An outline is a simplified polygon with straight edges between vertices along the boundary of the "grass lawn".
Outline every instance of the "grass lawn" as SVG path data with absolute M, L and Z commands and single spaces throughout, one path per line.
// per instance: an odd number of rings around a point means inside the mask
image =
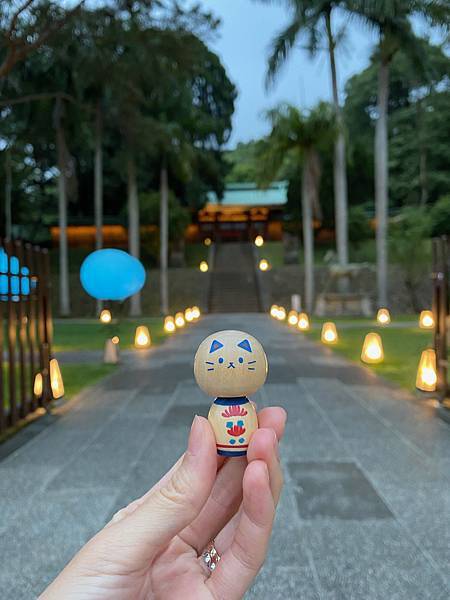
M 74 350 L 102 350 L 106 339 L 115 335 L 120 336 L 120 347 L 123 349 L 132 347 L 134 342 L 134 336 L 137 325 L 145 325 L 149 328 L 153 344 L 159 344 L 166 336 L 163 327 L 163 319 L 159 317 L 148 317 L 139 319 L 121 319 L 118 323 L 114 323 L 106 325 L 94 320 L 84 321 L 57 321 L 54 326 L 54 338 L 53 351 Z
M 264 258 L 268 260 L 271 267 L 278 267 L 283 265 L 284 261 L 284 255 L 283 246 L 282 242 L 269 242 L 271 241 L 263 243 L 265 244 L 261 247 L 257 248 L 258 255 L 260 259 Z
M 432 344 L 432 333 L 415 327 L 396 328 L 392 327 L 379 327 L 368 321 L 360 326 L 349 328 L 339 328 L 339 324 L 344 322 L 339 319 L 334 319 L 338 329 L 339 341 L 335 346 L 329 346 L 334 351 L 343 355 L 351 360 L 361 364 L 360 355 L 365 334 L 371 331 L 379 333 L 382 339 L 385 355 L 385 359 L 383 363 L 376 365 L 365 365 L 379 375 L 411 391 L 415 389 L 415 381 L 418 363 L 423 350 Z M 307 335 L 316 341 L 320 341 L 320 326 L 311 331 Z
M 115 367 L 114 365 L 107 365 L 100 363 L 96 364 L 88 363 L 71 363 L 69 364 L 62 364 L 61 367 L 65 390 L 65 398 L 70 399 L 83 389 L 83 388 L 94 384 L 107 375 L 114 371 Z

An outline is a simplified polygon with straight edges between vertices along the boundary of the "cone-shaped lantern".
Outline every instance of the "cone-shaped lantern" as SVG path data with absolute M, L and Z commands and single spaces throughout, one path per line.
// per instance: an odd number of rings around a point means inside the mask
M 278 308 L 280 308 L 276 305 L 272 305 L 270 311 L 270 313 L 271 317 L 276 318 L 277 318 L 278 314 Z
M 310 323 L 309 318 L 307 314 L 303 312 L 298 315 L 298 320 L 297 327 L 302 331 L 308 331 L 310 328 Z
M 194 317 L 192 313 L 192 309 L 191 308 L 187 308 L 185 311 L 184 315 L 186 323 L 187 322 L 192 322 L 194 319 Z
M 211 246 L 212 241 L 211 238 L 207 237 L 206 239 L 205 237 L 204 244 L 206 246 Z
M 40 372 L 36 374 L 34 381 L 34 389 L 33 387 L 34 395 L 38 398 L 42 397 L 43 390 L 43 378 L 41 373 Z
M 111 322 L 112 318 L 112 316 L 110 310 L 106 309 L 103 309 L 100 314 L 99 319 L 103 324 L 108 324 Z
M 321 341 L 326 344 L 336 344 L 338 340 L 338 336 L 336 326 L 333 322 L 325 322 L 322 327 L 321 336 Z
M 204 273 L 208 271 L 209 267 L 207 261 L 203 260 L 202 262 L 201 260 L 199 267 L 200 271 Z
M 178 328 L 181 328 L 185 326 L 185 321 L 184 316 L 182 312 L 178 312 L 175 316 L 175 323 Z
M 437 379 L 436 360 L 436 354 L 434 349 L 427 349 L 422 352 L 418 368 L 416 380 L 416 386 L 420 391 L 432 392 L 436 390 Z
M 120 341 L 118 336 L 114 336 L 112 339 L 108 339 L 105 341 L 104 352 L 103 360 L 105 364 L 117 364 L 119 361 L 119 343 Z
M 145 349 L 151 347 L 151 338 L 149 330 L 147 326 L 141 325 L 136 328 L 134 344 L 136 349 Z
M 194 306 L 193 308 L 192 306 L 192 313 L 194 320 L 198 320 L 201 315 L 201 312 L 198 306 Z
M 377 313 L 377 322 L 381 325 L 386 325 L 390 324 L 391 320 L 390 313 L 388 309 L 386 308 L 380 308 Z
M 288 324 L 294 326 L 296 326 L 298 322 L 298 315 L 297 311 L 293 310 L 291 310 L 288 315 Z
M 373 332 L 366 335 L 364 341 L 361 354 L 361 361 L 370 364 L 374 364 L 382 362 L 384 358 L 384 352 L 381 338 L 379 334 Z
M 435 325 L 435 323 L 433 313 L 431 310 L 424 310 L 420 312 L 419 323 L 419 327 L 422 329 L 433 329 Z
M 167 316 L 164 320 L 164 330 L 168 333 L 173 333 L 176 329 L 175 321 L 173 317 L 171 316 Z
M 281 306 L 278 307 L 277 316 L 278 320 L 283 321 L 286 319 L 286 310 Z
M 52 393 L 54 399 L 58 399 L 64 396 L 64 388 L 63 381 L 59 365 L 57 359 L 54 358 L 50 360 L 50 381 Z
M 264 239 L 261 235 L 257 235 L 254 241 L 255 246 L 260 247 L 262 247 L 264 244 Z

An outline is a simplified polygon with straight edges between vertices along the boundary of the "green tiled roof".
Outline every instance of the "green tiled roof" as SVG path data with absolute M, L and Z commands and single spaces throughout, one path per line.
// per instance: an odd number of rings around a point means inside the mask
M 284 205 L 287 201 L 288 181 L 273 182 L 269 187 L 260 190 L 255 183 L 231 183 L 226 186 L 222 200 L 219 200 L 215 192 L 208 192 L 208 202 L 212 204 L 254 206 L 263 206 Z

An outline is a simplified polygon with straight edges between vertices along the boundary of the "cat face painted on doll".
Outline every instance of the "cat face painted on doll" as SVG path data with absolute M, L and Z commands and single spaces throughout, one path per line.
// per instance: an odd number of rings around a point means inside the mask
M 264 383 L 267 375 L 268 367 L 266 355 L 260 343 L 253 336 L 241 331 L 228 330 L 215 333 L 206 338 L 200 345 L 194 358 L 194 372 L 197 383 L 206 394 L 213 397 L 230 397 L 247 396 L 256 392 Z

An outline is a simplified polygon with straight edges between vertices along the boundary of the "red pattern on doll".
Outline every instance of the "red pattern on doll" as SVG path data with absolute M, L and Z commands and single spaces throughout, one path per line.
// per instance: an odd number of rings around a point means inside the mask
M 242 416 L 246 416 L 248 413 L 246 410 L 238 405 L 232 405 L 234 406 L 229 406 L 225 411 L 221 413 L 223 417 L 227 418 L 232 417 Z
M 228 434 L 234 437 L 238 437 L 244 434 L 246 430 L 245 427 L 238 425 L 234 424 L 231 428 L 227 429 Z

